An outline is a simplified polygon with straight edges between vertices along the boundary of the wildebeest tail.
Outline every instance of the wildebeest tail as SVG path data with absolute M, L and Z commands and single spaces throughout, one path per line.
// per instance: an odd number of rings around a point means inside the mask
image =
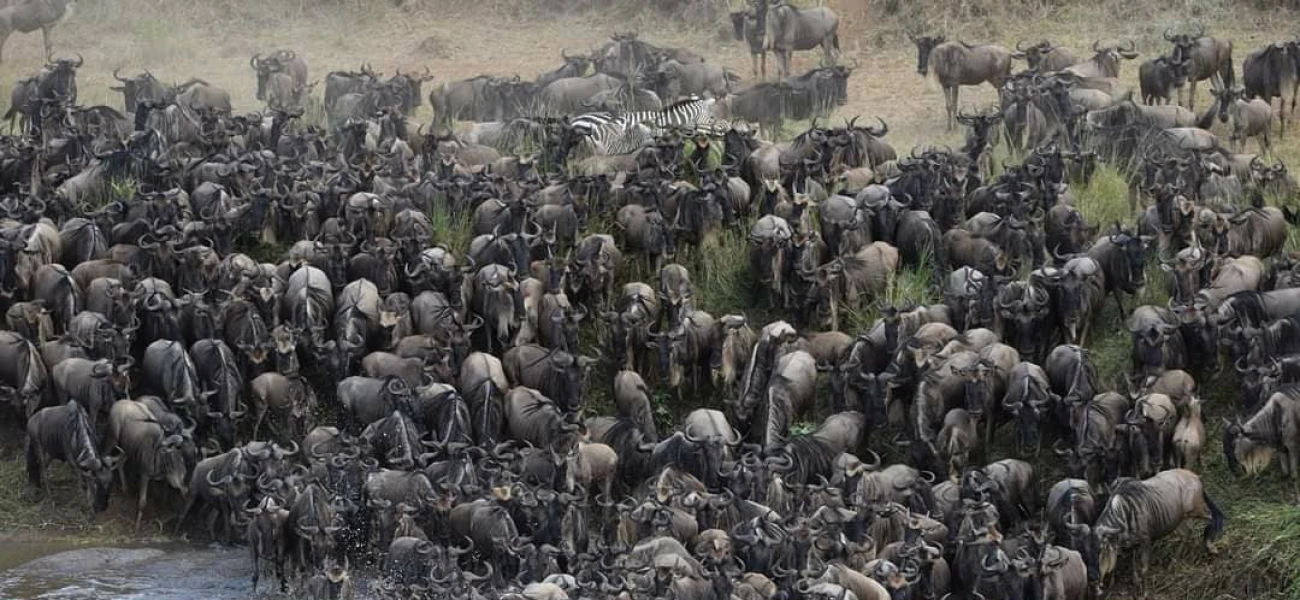
M 1210 103 L 1206 111 L 1197 118 L 1196 125 L 1199 128 L 1207 130 L 1211 128 L 1214 120 L 1218 113 L 1219 100 L 1216 98 L 1214 102 Z
M 1212 500 L 1206 491 L 1202 490 L 1203 499 L 1207 506 L 1210 512 L 1210 520 L 1203 534 L 1203 538 L 1207 541 L 1213 541 L 1217 539 L 1222 535 L 1226 518 L 1222 511 Z
M 26 443 L 26 465 L 28 477 L 32 486 L 36 487 L 40 487 L 41 483 L 41 467 L 38 444 L 36 440 L 29 437 Z

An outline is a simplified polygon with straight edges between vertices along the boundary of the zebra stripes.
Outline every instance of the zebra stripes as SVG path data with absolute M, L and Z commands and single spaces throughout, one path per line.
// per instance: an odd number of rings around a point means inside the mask
M 590 114 L 575 118 L 570 124 L 576 134 L 583 136 L 580 145 L 586 146 L 592 154 L 629 154 L 652 142 L 654 138 L 653 132 L 643 124 L 621 117 L 612 117 L 607 114 Z
M 713 120 L 713 110 L 716 100 L 711 98 L 701 99 L 695 97 L 672 104 L 659 111 L 646 111 L 627 113 L 625 116 L 661 129 L 679 127 L 692 128 L 705 127 L 711 125 Z
M 615 115 L 608 113 L 589 113 L 573 118 L 569 125 L 578 134 L 585 138 L 585 143 L 593 154 L 624 154 L 633 152 L 654 141 L 654 130 L 673 128 L 701 128 L 713 126 L 713 107 L 717 100 L 692 98 L 673 104 L 658 111 L 639 111 Z

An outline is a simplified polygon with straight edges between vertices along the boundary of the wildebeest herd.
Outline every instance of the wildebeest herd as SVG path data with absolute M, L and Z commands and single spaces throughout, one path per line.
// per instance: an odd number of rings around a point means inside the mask
M 250 548 L 255 589 L 264 570 L 305 597 L 336 598 L 352 594 L 352 570 L 372 571 L 374 594 L 394 598 L 669 598 L 681 600 L 1085 599 L 1103 593 L 1124 557 L 1143 591 L 1154 544 L 1189 519 L 1205 520 L 1204 545 L 1210 552 L 1226 521 L 1196 473 L 1207 442 L 1196 378 L 1231 364 L 1242 381 L 1236 420 L 1224 430 L 1223 451 L 1233 471 L 1260 472 L 1277 452 L 1292 478 L 1300 462 L 1300 260 L 1282 251 L 1293 215 L 1267 203 L 1295 196 L 1295 182 L 1280 163 L 1225 147 L 1207 128 L 1219 118 L 1237 140 L 1268 133 L 1294 109 L 1300 41 L 1274 43 L 1246 57 L 1241 90 L 1233 87 L 1232 45 L 1204 35 L 1166 33 L 1171 52 L 1141 65 L 1141 104 L 1117 78 L 1134 45 L 1094 46 L 1091 59 L 1045 41 L 1008 49 L 915 34 L 921 74 L 934 71 L 946 93 L 949 120 L 968 129 L 963 148 L 915 148 L 900 157 L 884 140 L 888 127 L 818 125 L 847 95 L 834 12 L 773 2 L 732 16 L 736 34 L 758 55 L 777 53 L 779 78 L 740 87 L 736 76 L 684 49 L 660 48 L 626 33 L 534 80 L 492 75 L 430 85 L 431 122 L 410 128 L 431 74 L 331 71 L 317 100 L 306 57 L 287 49 L 250 57 L 264 113 L 235 114 L 228 92 L 199 79 L 168 86 L 148 72 L 117 78 L 125 109 L 77 104 L 78 59 L 58 59 L 16 85 L 9 115 L 21 130 L 0 140 L 0 278 L 7 328 L 0 332 L 0 396 L 25 430 L 28 477 L 40 488 L 51 460 L 70 464 L 95 512 L 116 492 L 136 501 L 136 528 L 148 512 L 182 530 Z M 697 303 L 700 257 L 746 231 L 754 313 L 789 316 L 762 324 Z M 1073 197 L 1103 161 L 1127 176 L 1136 224 L 1088 223 Z M 1113 298 L 1132 336 L 1131 376 L 1105 382 L 1087 348 L 1104 303 Z M 927 273 L 938 303 L 891 305 L 887 293 L 903 269 Z M 1132 306 L 1154 255 L 1172 298 L 1166 306 Z M 1215 104 L 1201 117 L 1171 101 L 1179 88 L 1212 78 Z M 996 84 L 1002 104 L 975 112 L 957 106 L 958 85 Z M 764 142 L 748 127 L 814 119 L 790 142 Z M 789 76 L 790 51 L 824 48 L 826 66 Z M 1043 482 L 1031 463 L 1055 454 L 1069 478 Z M 994 174 L 991 149 L 1005 139 L 1014 155 Z M 880 316 L 865 330 L 845 331 L 867 309 Z M 671 396 L 686 417 L 665 431 Z M 876 452 L 887 443 L 904 450 L 890 466 Z M 312 105 L 324 110 L 325 126 L 304 123 Z M 458 226 L 473 234 L 465 249 L 452 249 Z M 820 427 L 795 434 L 795 423 L 821 416 Z M 1016 458 L 991 457 L 994 446 L 1013 447 Z

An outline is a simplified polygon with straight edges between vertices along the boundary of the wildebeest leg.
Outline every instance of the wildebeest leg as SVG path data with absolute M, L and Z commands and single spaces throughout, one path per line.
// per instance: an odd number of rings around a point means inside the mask
M 143 514 L 147 501 L 147 494 L 149 479 L 146 471 L 141 469 L 139 485 L 139 494 L 137 506 L 137 515 L 135 523 L 135 532 L 138 533 Z
M 752 73 L 753 77 L 758 78 L 760 77 L 759 72 L 759 54 L 751 52 L 751 61 Z
M 1122 293 L 1119 289 L 1115 289 L 1113 293 L 1120 313 L 1121 317 L 1127 319 L 1128 315 L 1124 307 L 1122 299 Z
M 766 51 L 760 53 L 761 75 L 761 80 L 766 80 Z
M 267 410 L 264 401 L 259 407 L 255 422 L 252 439 L 260 439 L 258 436 L 260 428 L 266 415 Z
M 1134 562 L 1134 581 L 1138 588 L 1139 596 L 1144 599 L 1148 597 L 1149 593 L 1146 586 L 1146 577 L 1149 567 L 1152 550 L 1150 542 L 1144 542 L 1139 545 L 1138 556 Z
M 258 557 L 258 543 L 250 538 L 249 543 L 252 567 L 252 592 L 256 594 L 257 587 L 261 570 Z
M 208 511 L 208 519 L 207 526 L 210 539 L 214 541 L 216 540 L 216 521 L 221 511 L 219 508 L 214 508 Z
M 0 63 L 4 62 L 3 61 L 2 55 L 3 53 L 3 48 L 6 42 L 9 35 L 8 31 L 0 34 Z
M 193 496 L 188 498 L 184 507 L 178 514 L 174 534 L 179 534 L 184 523 L 196 504 L 197 500 L 197 496 Z
M 946 103 L 947 123 L 947 130 L 951 131 L 954 127 L 954 119 L 958 103 L 959 87 L 955 85 L 944 89 Z
M 53 24 L 41 26 L 45 53 L 45 58 L 47 62 L 52 62 L 53 58 L 51 32 L 53 27 Z
M 37 441 L 29 438 L 26 445 L 26 458 L 28 478 L 33 487 L 43 488 L 46 498 L 50 496 L 48 482 L 48 478 L 43 478 L 44 456 Z

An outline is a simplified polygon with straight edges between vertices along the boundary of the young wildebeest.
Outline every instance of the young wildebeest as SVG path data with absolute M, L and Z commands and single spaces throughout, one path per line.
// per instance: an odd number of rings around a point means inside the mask
M 1139 80 L 1142 102 L 1147 105 L 1166 104 L 1175 104 L 1175 92 L 1180 97 L 1176 99 L 1181 101 L 1182 90 L 1186 85 L 1190 64 L 1186 61 L 1177 62 L 1167 56 L 1160 56 L 1143 62 L 1139 68 Z
M 944 36 L 911 36 L 912 41 L 916 44 L 918 52 L 917 72 L 924 78 L 932 67 L 936 77 L 942 87 L 945 95 L 947 115 L 947 130 L 953 130 L 958 104 L 959 85 L 972 86 L 987 82 L 996 89 L 1001 89 L 1003 83 L 1010 75 L 1012 53 L 1004 47 L 993 45 L 969 45 L 963 42 L 946 42 Z

